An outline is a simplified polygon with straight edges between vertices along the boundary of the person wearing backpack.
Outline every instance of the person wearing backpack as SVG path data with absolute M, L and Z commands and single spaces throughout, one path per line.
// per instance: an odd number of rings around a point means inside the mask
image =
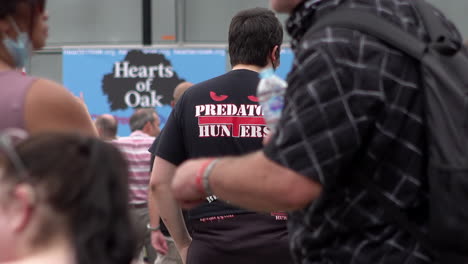
M 468 263 L 462 256 L 467 254 L 464 232 L 467 222 L 442 223 L 446 220 L 463 220 L 464 199 L 450 201 L 450 190 L 466 196 L 466 185 L 443 181 L 457 174 L 467 174 L 465 128 L 467 80 L 458 71 L 466 60 L 467 54 L 458 31 L 437 9 L 420 0 L 269 0 L 276 11 L 290 14 L 287 26 L 295 56 L 293 67 L 287 78 L 288 86 L 285 97 L 285 106 L 277 129 L 263 150 L 242 156 L 217 159 L 199 159 L 186 162 L 177 169 L 172 185 L 174 195 L 186 208 L 198 203 L 202 197 L 213 194 L 233 204 L 260 211 L 285 210 L 290 212 L 289 225 L 291 250 L 296 263 Z M 362 25 L 379 24 L 381 30 L 373 30 L 371 34 L 359 29 Z M 445 214 L 448 207 L 459 207 L 461 215 Z M 447 226 L 458 231 L 460 235 L 440 231 Z M 441 234 L 452 235 L 448 240 L 433 240 Z M 442 241 L 450 241 L 449 247 L 441 248 Z M 437 202 L 445 202 L 445 208 Z

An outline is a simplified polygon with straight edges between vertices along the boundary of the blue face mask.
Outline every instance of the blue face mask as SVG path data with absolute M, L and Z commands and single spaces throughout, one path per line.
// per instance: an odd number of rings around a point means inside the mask
M 25 32 L 21 32 L 13 19 L 10 17 L 10 21 L 17 34 L 17 38 L 18 39 L 14 40 L 7 36 L 3 40 L 3 44 L 4 46 L 12 57 L 14 61 L 15 68 L 22 68 L 26 66 L 29 62 L 30 56 L 30 40 L 28 34 Z

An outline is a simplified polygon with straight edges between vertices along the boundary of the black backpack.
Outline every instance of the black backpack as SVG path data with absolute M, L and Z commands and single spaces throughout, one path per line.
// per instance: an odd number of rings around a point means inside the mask
M 399 207 L 385 197 L 376 185 L 367 180 L 364 184 L 372 195 L 377 199 L 399 224 L 420 241 L 422 246 L 431 251 L 441 263 L 468 263 L 468 52 L 461 42 L 451 39 L 451 32 L 434 12 L 434 8 L 422 0 L 411 0 L 420 15 L 430 38 L 425 42 L 406 32 L 392 23 L 370 12 L 343 7 L 339 7 L 330 13 L 318 18 L 304 38 L 311 34 L 330 26 L 357 30 L 375 37 L 414 58 L 420 62 L 421 82 L 423 86 L 425 124 L 427 129 L 427 168 L 429 203 L 429 229 L 426 236 L 419 229 Z

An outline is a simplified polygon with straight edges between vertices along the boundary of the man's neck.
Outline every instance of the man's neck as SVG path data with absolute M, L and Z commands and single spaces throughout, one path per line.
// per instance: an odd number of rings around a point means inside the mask
M 233 65 L 232 70 L 242 70 L 240 69 L 255 71 L 255 72 L 259 72 L 265 67 L 260 67 L 255 65 L 239 64 L 238 64 L 234 66 Z

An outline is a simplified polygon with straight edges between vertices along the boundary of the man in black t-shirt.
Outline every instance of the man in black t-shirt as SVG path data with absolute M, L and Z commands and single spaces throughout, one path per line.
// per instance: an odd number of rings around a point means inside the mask
M 286 226 L 286 215 L 281 213 L 271 213 L 259 214 L 233 206 L 212 196 L 206 197 L 206 201 L 189 212 L 189 219 L 192 233 L 190 237 L 185 227 L 180 208 L 173 198 L 170 188 L 170 184 L 177 166 L 188 159 L 200 157 L 214 157 L 243 154 L 258 150 L 262 147 L 262 140 L 268 133 L 256 95 L 256 89 L 259 81 L 258 72 L 265 67 L 276 67 L 279 63 L 279 52 L 282 39 L 282 27 L 272 11 L 261 8 L 256 8 L 239 12 L 232 20 L 229 32 L 229 53 L 231 61 L 232 71 L 194 86 L 185 93 L 175 107 L 160 136 L 154 153 L 156 156 L 151 181 L 151 197 L 159 207 L 161 216 L 175 242 L 181 256 L 187 264 L 234 263 L 252 264 L 257 263 L 286 264 L 291 262 L 288 247 L 288 236 Z

